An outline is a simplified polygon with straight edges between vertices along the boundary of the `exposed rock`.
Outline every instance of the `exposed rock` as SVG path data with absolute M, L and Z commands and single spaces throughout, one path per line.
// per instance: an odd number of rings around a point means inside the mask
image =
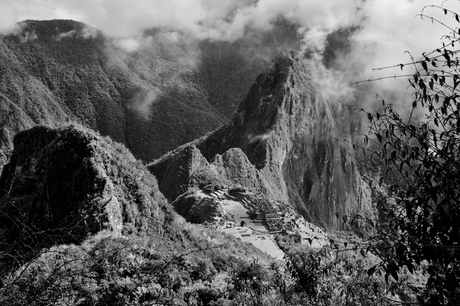
M 173 200 L 195 182 L 190 179 L 197 169 L 207 169 L 209 176 L 223 183 L 231 182 L 254 188 L 275 200 L 290 204 L 308 220 L 313 221 L 329 229 L 342 229 L 344 225 L 341 217 L 359 214 L 365 219 L 374 217 L 368 185 L 363 181 L 356 165 L 355 154 L 349 143 L 360 129 L 360 122 L 349 99 L 325 92 L 321 82 L 322 66 L 294 52 L 285 52 L 277 57 L 266 71 L 259 76 L 231 122 L 205 137 L 179 149 L 152 163 L 148 168 L 158 177 L 161 191 L 169 198 Z M 184 167 L 177 177 L 171 169 L 177 169 L 179 159 L 181 165 L 194 165 L 194 167 Z M 181 188 L 171 188 L 171 181 L 180 184 Z M 185 156 L 185 152 L 194 152 Z
M 161 183 L 160 188 L 165 196 L 172 201 L 179 195 L 187 191 L 190 186 L 196 186 L 203 187 L 207 185 L 235 185 L 239 184 L 251 188 L 256 191 L 265 192 L 265 185 L 262 184 L 257 170 L 240 148 L 231 148 L 222 155 L 217 154 L 210 163 L 193 143 L 192 143 L 167 154 L 155 162 L 151 169 Z
M 219 204 L 211 198 L 202 194 L 194 193 L 185 193 L 178 197 L 172 204 L 176 211 L 185 218 L 189 222 L 201 224 L 207 221 L 209 222 L 213 220 L 213 217 L 219 214 L 223 214 L 223 211 Z

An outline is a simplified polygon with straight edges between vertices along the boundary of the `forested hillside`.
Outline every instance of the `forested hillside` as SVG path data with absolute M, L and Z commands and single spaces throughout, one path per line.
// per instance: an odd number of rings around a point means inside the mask
M 120 41 L 106 37 L 99 31 L 84 24 L 68 20 L 28 21 L 20 23 L 17 32 L 0 38 L 0 61 L 1 141 L 0 146 L 2 150 L 0 166 L 5 163 L 12 149 L 12 138 L 16 132 L 41 122 L 50 125 L 70 121 L 76 121 L 124 143 L 137 157 L 149 161 L 220 126 L 230 118 L 257 75 L 273 54 L 285 47 L 297 45 L 295 28 L 282 23 L 270 33 L 241 39 L 233 43 L 205 41 L 201 42 L 176 32 L 172 33 L 156 30 L 147 31 L 138 48 L 131 50 Z

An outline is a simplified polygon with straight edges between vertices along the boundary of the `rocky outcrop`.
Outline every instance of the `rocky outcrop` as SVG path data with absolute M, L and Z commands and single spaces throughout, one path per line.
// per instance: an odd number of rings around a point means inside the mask
M 212 198 L 206 195 L 193 192 L 189 192 L 181 195 L 175 200 L 172 204 L 176 211 L 181 215 L 189 222 L 201 224 L 205 222 L 209 222 L 213 221 L 213 217 L 219 215 L 223 215 L 223 211 L 219 203 L 218 203 Z
M 28 240 L 28 244 L 51 245 L 59 243 L 79 242 L 89 235 L 105 229 L 120 234 L 139 234 L 166 231 L 170 223 L 173 213 L 158 188 L 156 180 L 145 168 L 142 163 L 137 161 L 127 149 L 107 138 L 103 138 L 88 130 L 72 126 L 56 129 L 40 126 L 18 133 L 14 139 L 14 151 L 10 161 L 4 168 L 0 178 L 0 231 L 6 241 L 13 242 Z
M 187 191 L 190 186 L 194 186 L 203 187 L 209 185 L 225 185 L 229 186 L 241 184 L 254 190 L 264 193 L 266 189 L 256 168 L 248 159 L 245 153 L 239 148 L 231 148 L 222 154 L 216 154 L 212 161 L 208 161 L 202 154 L 194 142 L 179 148 L 167 154 L 152 164 L 149 169 L 156 175 L 160 183 L 160 189 L 166 197 L 172 201 L 179 195 Z
M 151 164 L 149 168 L 159 179 L 161 189 L 168 198 L 173 199 L 194 182 L 190 179 L 197 173 L 196 169 L 207 169 L 214 179 L 224 183 L 230 181 L 254 188 L 274 199 L 291 205 L 306 218 L 330 229 L 342 229 L 344 216 L 351 217 L 358 214 L 365 218 L 374 218 L 369 189 L 358 171 L 354 152 L 348 144 L 360 129 L 360 120 L 354 111 L 353 103 L 350 98 L 325 91 L 323 74 L 327 72 L 323 66 L 294 52 L 285 52 L 277 57 L 266 71 L 259 76 L 231 122 L 205 137 L 179 149 Z M 177 181 L 173 180 L 174 174 L 170 169 L 177 167 L 179 158 L 182 165 L 190 165 L 182 168 L 183 172 Z M 182 186 L 180 190 L 171 188 L 167 182 L 173 182 Z M 184 152 L 195 152 L 184 159 Z

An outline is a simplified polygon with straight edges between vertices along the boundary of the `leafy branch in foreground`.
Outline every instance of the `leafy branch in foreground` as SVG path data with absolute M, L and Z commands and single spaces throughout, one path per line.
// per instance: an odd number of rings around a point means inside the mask
M 421 59 L 411 62 L 415 72 L 408 81 L 414 92 L 410 114 L 400 114 L 394 107 L 383 102 L 383 109 L 376 112 L 368 112 L 367 117 L 370 123 L 369 136 L 365 136 L 365 144 L 371 141 L 378 145 L 372 154 L 383 161 L 383 179 L 389 194 L 381 194 L 378 205 L 385 218 L 381 235 L 385 241 L 380 247 L 380 256 L 384 259 L 383 264 L 387 274 L 397 279 L 402 267 L 406 267 L 411 272 L 422 263 L 427 263 L 426 272 L 429 276 L 424 295 L 420 296 L 420 302 L 432 305 L 451 305 L 460 303 L 460 214 L 460 100 L 459 89 L 460 79 L 458 54 L 460 50 L 455 48 L 459 39 L 460 31 L 458 27 L 449 27 L 445 23 L 426 15 L 422 11 L 421 18 L 428 18 L 444 27 L 450 32 L 443 36 L 443 46 L 427 54 L 423 53 Z M 460 23 L 458 14 L 438 6 L 427 6 L 444 11 L 445 15 L 452 14 L 455 20 Z M 391 66 L 405 69 L 405 64 Z

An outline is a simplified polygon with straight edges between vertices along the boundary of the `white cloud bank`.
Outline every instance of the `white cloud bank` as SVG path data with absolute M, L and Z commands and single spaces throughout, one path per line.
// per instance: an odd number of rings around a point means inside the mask
M 6 32 L 13 30 L 17 21 L 17 13 L 14 7 L 4 4 L 0 1 L 0 34 Z
M 4 30 L 20 19 L 77 19 L 100 29 L 110 36 L 125 38 L 138 36 L 141 30 L 154 27 L 163 27 L 190 33 L 196 37 L 203 39 L 233 40 L 243 36 L 247 28 L 269 30 L 277 17 L 282 16 L 301 26 L 307 43 L 320 44 L 324 39 L 324 35 L 338 28 L 359 25 L 364 27 L 358 41 L 370 44 L 385 44 L 390 51 L 396 49 L 401 53 L 408 48 L 415 49 L 420 45 L 432 44 L 434 28 L 422 24 L 415 16 L 424 5 L 435 4 L 460 8 L 457 0 L 442 1 L 438 0 L 321 0 L 171 0 L 13 0 L 0 0 L 0 30 Z
M 298 25 L 306 47 L 322 51 L 326 35 L 340 28 L 355 26 L 360 27 L 353 35 L 353 53 L 344 61 L 353 72 L 357 66 L 370 73 L 370 67 L 376 67 L 408 61 L 408 56 L 403 54 L 407 49 L 417 56 L 436 47 L 442 34 L 446 34 L 446 29 L 439 25 L 433 24 L 426 18 L 424 22 L 414 16 L 426 5 L 442 5 L 460 12 L 460 0 L 324 0 L 133 0 L 0 0 L 0 31 L 10 30 L 16 21 L 27 19 L 75 19 L 100 29 L 108 35 L 115 37 L 118 45 L 128 51 L 134 51 L 142 42 L 141 32 L 145 29 L 156 27 L 166 28 L 172 32 L 179 31 L 200 39 L 226 40 L 231 41 L 242 37 L 248 29 L 262 30 L 270 30 L 275 19 L 281 16 Z M 425 13 L 440 16 L 443 21 L 455 21 L 452 16 L 442 17 L 442 10 L 430 9 Z

